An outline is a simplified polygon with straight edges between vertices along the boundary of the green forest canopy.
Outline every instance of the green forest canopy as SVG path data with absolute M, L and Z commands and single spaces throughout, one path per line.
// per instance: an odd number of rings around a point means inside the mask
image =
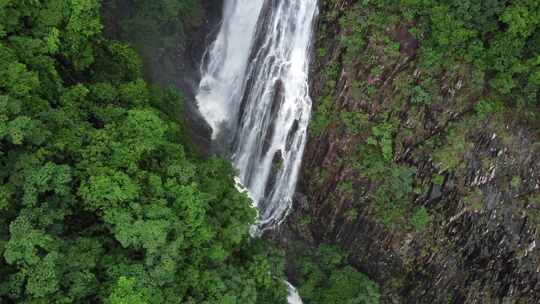
M 216 158 L 202 160 L 187 152 L 181 141 L 183 127 L 158 109 L 173 104 L 181 106 L 181 95 L 175 91 L 151 89 L 141 77 L 141 63 L 136 53 L 125 44 L 103 39 L 99 0 L 0 0 L 0 213 L 0 303 L 286 303 L 286 290 L 272 261 L 260 241 L 250 240 L 247 231 L 255 216 L 247 197 L 236 190 L 233 181 L 234 172 L 229 162 Z M 190 4 L 194 1 L 167 1 Z

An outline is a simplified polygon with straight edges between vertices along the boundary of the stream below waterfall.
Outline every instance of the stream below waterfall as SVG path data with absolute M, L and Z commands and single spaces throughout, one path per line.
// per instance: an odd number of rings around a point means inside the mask
M 240 183 L 247 188 L 259 215 L 256 223 L 251 230 L 252 236 L 259 236 L 263 231 L 278 226 L 286 217 L 291 207 L 303 153 L 307 139 L 307 131 L 312 104 L 309 94 L 308 74 L 314 21 L 318 12 L 317 0 L 225 0 L 222 23 L 215 40 L 206 52 L 201 69 L 202 78 L 196 98 L 200 110 L 212 129 L 212 140 L 222 153 L 229 157 L 238 170 Z M 289 303 L 301 303 L 300 297 L 290 285 Z

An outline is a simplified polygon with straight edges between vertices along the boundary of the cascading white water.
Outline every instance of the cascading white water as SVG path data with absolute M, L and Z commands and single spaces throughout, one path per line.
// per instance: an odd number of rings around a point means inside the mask
M 301 160 L 307 137 L 307 129 L 311 111 L 308 82 L 309 58 L 313 22 L 317 12 L 317 0 L 226 0 L 222 25 L 215 41 L 206 53 L 197 100 L 201 112 L 213 129 L 212 137 L 229 155 L 238 171 L 241 182 L 249 191 L 259 212 L 258 221 L 251 232 L 257 234 L 266 229 L 274 227 L 283 220 L 291 206 Z
M 309 96 L 308 75 L 313 22 L 317 13 L 317 0 L 225 0 L 223 21 L 216 39 L 207 52 L 202 68 L 202 78 L 196 98 L 201 112 L 213 130 L 212 138 L 218 147 L 230 156 L 239 173 L 240 182 L 247 188 L 259 213 L 258 221 L 252 228 L 252 234 L 257 235 L 280 224 L 287 214 L 291 206 L 303 153 L 307 138 L 307 129 L 311 113 L 311 100 Z M 291 291 L 290 303 L 302 303 L 297 294 Z
M 289 303 L 290 304 L 303 304 L 303 303 L 295 287 L 293 286 L 288 282 L 285 283 L 287 284 L 289 291 L 289 295 L 287 299 Z

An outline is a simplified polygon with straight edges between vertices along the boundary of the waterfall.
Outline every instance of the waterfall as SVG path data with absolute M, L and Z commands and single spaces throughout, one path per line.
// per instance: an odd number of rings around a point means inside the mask
M 311 112 L 308 78 L 313 23 L 318 12 L 316 0 L 225 0 L 222 24 L 215 40 L 205 54 L 201 71 L 202 76 L 196 99 L 201 112 L 213 130 L 212 139 L 216 146 L 231 159 L 238 171 L 241 184 L 247 188 L 259 214 L 257 222 L 252 228 L 252 235 L 256 236 L 280 224 L 287 215 L 291 207 L 301 161 L 307 138 L 307 130 Z
M 291 206 L 303 152 L 307 138 L 307 129 L 311 111 L 308 81 L 309 57 L 313 22 L 317 12 L 317 0 L 225 0 L 223 21 L 216 39 L 205 55 L 197 100 L 201 112 L 213 129 L 212 138 L 231 158 L 239 173 L 240 181 L 248 190 L 259 212 L 258 221 L 251 231 L 256 234 L 278 225 L 285 217 Z

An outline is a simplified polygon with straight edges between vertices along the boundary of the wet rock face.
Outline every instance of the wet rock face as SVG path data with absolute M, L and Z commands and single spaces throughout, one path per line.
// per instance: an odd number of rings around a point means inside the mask
M 272 161 L 272 167 L 270 172 L 270 176 L 265 188 L 265 196 L 268 197 L 271 195 L 271 192 L 275 185 L 277 177 L 277 175 L 283 164 L 283 157 L 282 152 L 283 151 L 279 150 L 274 154 Z
M 374 121 L 385 108 L 392 110 L 397 126 L 393 147 L 393 163 L 415 169 L 414 184 L 422 190 L 410 197 L 410 206 L 427 208 L 430 219 L 424 231 L 384 226 L 374 215 L 372 199 L 378 186 L 353 167 L 351 159 L 358 144 L 364 143 L 370 132 L 368 128 L 355 133 L 344 131 L 343 124 L 336 120 L 330 122 L 322 132 L 312 135 L 306 149 L 294 210 L 274 237 L 286 246 L 291 242 L 302 242 L 307 246 L 323 243 L 338 243 L 350 253 L 350 263 L 380 283 L 383 293 L 383 303 L 540 303 L 540 153 L 538 134 L 516 119 L 500 118 L 472 119 L 470 115 L 475 98 L 467 89 L 467 78 L 441 77 L 438 81 L 442 97 L 441 101 L 422 108 L 392 104 L 401 90 L 396 79 L 419 77 L 415 61 L 420 43 L 409 35 L 405 24 L 389 29 L 387 35 L 400 43 L 399 57 L 379 59 L 380 74 L 374 76 L 361 60 L 343 64 L 344 50 L 339 45 L 339 40 L 344 31 L 337 20 L 351 8 L 352 2 L 339 0 L 321 7 L 321 15 L 333 13 L 339 17 L 331 20 L 322 18 L 318 28 L 326 31 L 317 42 L 315 49 L 324 48 L 330 51 L 314 63 L 312 77 L 312 93 L 316 109 L 325 95 L 327 76 L 324 72 L 325 67 L 338 66 L 337 78 L 332 87 L 330 112 L 361 110 Z M 373 84 L 377 90 L 374 98 L 368 99 L 356 96 L 352 83 L 363 81 Z M 365 51 L 377 55 L 377 45 L 369 39 Z M 428 145 L 435 138 L 443 144 L 433 147 Z M 452 170 L 439 165 L 444 161 L 451 163 Z M 408 136 L 400 131 L 407 128 L 415 130 Z M 354 191 L 341 189 L 346 182 Z M 454 131 L 448 131 L 448 126 L 455 126 Z
M 284 97 L 284 90 L 283 81 L 280 79 L 278 79 L 275 84 L 274 89 L 274 94 L 272 99 L 272 103 L 270 116 L 272 120 L 271 126 L 265 136 L 265 139 L 263 145 L 262 154 L 267 153 L 270 147 L 275 130 L 276 126 L 276 120 L 275 118 L 282 104 Z
M 128 34 L 123 31 L 119 22 L 125 17 L 130 15 L 131 0 L 106 0 L 103 5 L 103 12 L 106 35 L 114 39 L 129 41 L 134 39 L 140 42 L 149 42 L 140 47 L 138 43 L 134 44 L 143 59 L 145 77 L 152 83 L 165 87 L 175 86 L 181 90 L 185 98 L 184 119 L 190 139 L 204 152 L 210 150 L 211 129 L 199 112 L 195 98 L 200 80 L 200 66 L 207 47 L 214 40 L 222 15 L 223 0 L 201 0 L 203 20 L 186 28 L 184 34 L 178 33 L 178 37 L 151 37 L 152 39 L 136 34 Z M 176 41 L 175 46 L 161 44 L 166 40 Z
M 205 17 L 204 21 L 199 25 L 191 29 L 186 35 L 189 39 L 185 47 L 179 46 L 176 52 L 169 55 L 171 58 L 170 63 L 177 68 L 171 76 L 163 81 L 165 85 L 173 83 L 180 87 L 184 93 L 186 98 L 186 110 L 185 117 L 189 135 L 196 145 L 200 147 L 202 151 L 210 151 L 211 147 L 211 136 L 212 132 L 210 127 L 200 113 L 195 98 L 200 80 L 200 66 L 207 48 L 214 39 L 215 33 L 217 32 L 222 15 L 223 0 L 202 0 Z M 155 74 L 160 74 L 162 69 L 158 66 L 154 66 Z

